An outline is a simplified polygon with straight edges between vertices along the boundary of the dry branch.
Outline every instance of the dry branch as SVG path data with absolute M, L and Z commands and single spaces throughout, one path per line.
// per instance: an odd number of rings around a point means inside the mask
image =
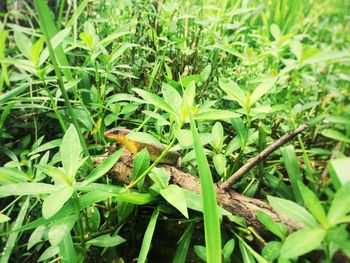
M 302 125 L 294 131 L 288 134 L 286 134 L 273 143 L 269 146 L 267 147 L 260 153 L 255 157 L 249 159 L 247 163 L 245 164 L 224 182 L 219 185 L 223 189 L 227 189 L 231 186 L 239 179 L 251 169 L 256 166 L 259 162 L 263 160 L 273 152 L 280 147 L 289 141 L 308 127 L 307 125 Z
M 216 187 L 216 191 L 218 203 L 224 208 L 233 214 L 244 218 L 247 224 L 256 228 L 261 234 L 265 233 L 264 227 L 257 218 L 256 213 L 257 210 L 261 210 L 273 218 L 277 222 L 281 222 L 285 223 L 289 231 L 291 232 L 303 227 L 303 225 L 284 216 L 273 210 L 273 208 L 266 202 L 256 199 L 247 197 L 240 194 L 231 189 L 226 190 Z M 200 193 L 200 183 L 197 177 L 169 165 L 158 165 L 158 167 L 163 167 L 171 176 L 171 182 L 196 193 Z M 124 153 L 119 160 L 110 171 L 109 174 L 122 184 L 129 184 L 132 177 L 133 156 L 129 151 L 125 150 Z M 106 157 L 102 157 L 97 160 L 97 163 L 101 163 Z

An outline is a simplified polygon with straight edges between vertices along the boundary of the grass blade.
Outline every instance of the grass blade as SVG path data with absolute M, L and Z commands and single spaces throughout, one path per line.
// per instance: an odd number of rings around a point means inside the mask
M 141 263 L 146 262 L 148 252 L 149 252 L 151 242 L 155 228 L 159 212 L 158 208 L 156 208 L 153 213 L 151 217 L 147 228 L 143 239 L 141 248 L 137 263 Z
M 190 118 L 194 149 L 195 150 L 199 173 L 201 185 L 201 190 L 203 197 L 203 207 L 205 235 L 206 251 L 207 262 L 212 263 L 217 263 L 222 261 L 221 252 L 221 240 L 220 223 L 220 219 L 217 207 L 216 194 L 214 189 L 214 185 L 208 162 L 205 155 L 204 150 L 201 144 L 200 139 L 195 122 L 192 115 L 190 113 Z

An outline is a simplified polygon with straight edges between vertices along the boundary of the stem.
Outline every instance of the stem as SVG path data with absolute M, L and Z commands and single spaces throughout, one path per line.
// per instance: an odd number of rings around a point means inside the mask
M 88 150 L 85 140 L 81 132 L 80 126 L 79 124 L 66 90 L 64 84 L 60 69 L 50 40 L 47 25 L 44 21 L 45 21 L 45 15 L 42 11 L 41 5 L 39 0 L 35 0 L 34 3 L 39 17 L 40 25 L 43 31 L 45 37 L 45 41 L 47 45 L 50 55 L 51 61 L 53 65 L 57 79 L 57 82 L 60 89 L 66 105 L 73 124 L 77 130 L 82 147 L 85 155 L 89 156 L 88 161 L 87 159 L 87 164 L 91 167 L 93 166 Z
M 255 157 L 252 158 L 248 160 L 249 161 L 238 170 L 227 180 L 219 186 L 223 189 L 227 189 L 232 185 L 245 174 L 261 161 L 263 160 L 269 155 L 277 149 L 289 141 L 303 131 L 308 127 L 307 125 L 303 125 L 299 127 L 299 128 L 292 132 L 284 135 L 272 144 L 266 148 L 259 154 Z
M 84 230 L 80 214 L 80 210 L 79 201 L 78 197 L 77 192 L 75 192 L 73 193 L 73 197 L 72 199 L 74 208 L 76 213 L 78 217 L 77 222 L 78 229 L 80 233 L 81 244 L 84 244 Z
M 134 181 L 130 183 L 127 187 L 127 189 L 130 189 L 134 187 L 142 180 L 143 180 L 148 173 L 163 159 L 173 146 L 174 145 L 176 141 L 176 137 L 175 136 L 167 147 L 161 154 L 146 170 Z

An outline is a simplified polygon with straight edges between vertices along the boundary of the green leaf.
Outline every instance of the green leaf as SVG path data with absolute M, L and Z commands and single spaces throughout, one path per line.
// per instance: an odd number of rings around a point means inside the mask
M 339 141 L 347 143 L 350 143 L 350 138 L 345 135 L 339 131 L 338 130 L 330 129 L 325 129 L 321 131 L 321 134 L 326 137 L 329 138 Z
M 45 41 L 43 37 L 41 37 L 33 46 L 31 52 L 31 59 L 34 65 L 37 66 L 39 63 L 39 57 L 43 49 L 43 46 Z
M 201 190 L 203 197 L 203 207 L 205 236 L 206 250 L 206 256 L 208 262 L 221 262 L 221 239 L 220 222 L 220 218 L 217 207 L 216 194 L 214 189 L 214 185 L 208 162 L 205 155 L 203 147 L 202 147 L 196 125 L 191 114 L 190 113 L 190 118 L 192 134 L 194 144 L 194 148 L 196 155 L 201 186 Z
M 73 124 L 71 124 L 65 134 L 63 138 L 62 143 L 60 147 L 60 154 L 63 167 L 66 173 L 70 179 L 70 182 L 72 182 L 75 176 L 76 172 L 79 167 L 78 165 L 79 163 L 80 157 L 81 151 L 82 153 L 82 148 L 80 144 L 79 136 Z
M 280 252 L 282 245 L 282 243 L 278 241 L 269 241 L 264 247 L 262 251 L 262 255 L 267 261 L 272 262 L 280 256 Z
M 43 172 L 54 179 L 57 182 L 55 183 L 62 182 L 66 184 L 69 185 L 71 184 L 70 179 L 65 173 L 62 169 L 48 165 L 37 165 L 36 167 Z
M 348 182 L 339 189 L 336 193 L 329 209 L 327 217 L 328 217 L 328 221 L 330 225 L 334 225 L 346 215 L 350 212 L 350 205 L 349 207 L 350 199 L 350 182 Z
M 151 242 L 155 228 L 159 213 L 159 211 L 157 207 L 152 214 L 148 225 L 145 233 L 143 239 L 140 251 L 138 258 L 137 263 L 142 263 L 146 262 L 147 256 L 148 253 L 150 248 Z
M 175 110 L 177 114 L 180 114 L 181 110 L 181 107 L 182 99 L 180 95 L 177 90 L 170 85 L 166 83 L 163 82 L 162 85 L 162 93 L 166 102 Z
M 134 88 L 133 91 L 134 91 L 144 99 L 146 103 L 151 104 L 169 113 L 171 113 L 177 116 L 177 114 L 173 108 L 166 102 L 163 99 L 156 95 L 149 92 L 145 91 L 141 89 Z
M 77 219 L 77 215 L 76 214 L 72 214 L 72 215 L 67 216 L 58 220 L 54 221 L 50 227 L 48 233 L 48 238 L 51 245 L 54 246 L 58 245 L 63 239 L 65 235 L 69 233 L 73 227 Z
M 163 146 L 161 142 L 151 135 L 151 134 L 143 132 L 135 132 L 131 131 L 126 137 L 132 140 L 144 143 L 149 144 L 156 146 L 162 147 Z
M 138 205 L 143 205 L 148 204 L 158 199 L 156 197 L 149 193 L 142 193 L 130 192 L 132 193 L 124 192 L 126 193 L 122 193 L 116 197 L 118 201 L 123 201 Z
M 285 238 L 287 234 L 287 228 L 284 224 L 279 222 L 275 222 L 272 218 L 263 212 L 257 209 L 256 214 L 260 222 L 271 232 L 276 235 L 283 241 Z
M 150 164 L 150 156 L 147 150 L 147 148 L 145 148 L 141 150 L 136 156 L 133 163 L 133 170 L 132 181 L 136 180 L 149 166 Z M 143 182 L 142 180 L 139 185 L 139 189 L 142 186 Z
M 30 156 L 40 153 L 44 151 L 46 151 L 57 147 L 61 145 L 62 143 L 62 139 L 55 139 L 57 140 L 53 140 L 46 143 L 33 150 L 33 151 L 28 154 Z
M 298 181 L 301 181 L 302 176 L 299 168 L 299 164 L 296 156 L 294 147 L 291 145 L 281 148 L 281 149 L 282 154 L 284 163 L 290 179 L 293 191 L 294 196 L 297 203 L 302 204 L 302 199 L 301 194 L 298 187 Z
M 96 238 L 90 240 L 86 242 L 87 244 L 99 247 L 113 247 L 121 244 L 125 242 L 126 240 L 120 236 L 119 235 L 111 236 L 108 234 L 104 235 L 102 235 Z
M 258 85 L 253 92 L 250 97 L 250 106 L 251 106 L 256 102 L 270 90 L 274 85 L 277 79 L 276 77 L 269 77 L 271 78 L 266 78 L 263 82 Z
M 231 262 L 231 256 L 233 252 L 235 245 L 235 240 L 233 239 L 231 239 L 227 241 L 223 248 L 222 253 L 224 258 L 224 262 L 226 263 L 227 261 L 227 263 Z
M 247 107 L 246 102 L 246 97 L 244 93 L 240 87 L 239 88 L 238 84 L 228 79 L 221 79 L 223 78 L 219 79 L 219 87 L 227 93 L 231 98 L 237 102 L 244 108 L 246 108 Z
M 231 111 L 225 110 L 221 110 L 211 109 L 204 112 L 201 112 L 193 116 L 195 120 L 219 120 L 237 118 L 241 116 L 241 115 Z
M 74 190 L 73 187 L 66 186 L 54 192 L 47 197 L 45 199 L 43 203 L 42 210 L 43 215 L 46 220 L 58 212 L 63 206 L 66 202 L 68 200 L 69 200 L 72 195 Z
M 16 168 L 2 167 L 0 167 L 0 185 L 6 185 L 10 184 L 23 183 L 30 179 L 29 178 L 27 174 L 23 172 Z
M 57 255 L 60 251 L 59 252 L 59 247 L 57 246 L 51 246 L 47 248 L 41 255 L 38 260 L 38 262 L 41 262 L 49 259 Z
M 316 221 L 312 215 L 303 207 L 291 201 L 271 196 L 267 196 L 268 200 L 271 206 L 282 214 L 287 216 L 304 225 L 308 227 L 313 227 L 318 226 L 318 225 Z
M 348 175 L 349 175 L 350 167 L 350 157 L 344 157 L 346 158 L 342 158 L 330 160 L 327 166 L 328 169 L 334 186 L 337 190 L 343 185 L 348 182 L 349 182 L 350 179 Z
M 196 89 L 195 82 L 193 81 L 191 81 L 186 87 L 183 94 L 181 108 L 181 121 L 183 122 L 187 120 L 189 113 L 193 107 Z
M 193 222 L 189 223 L 179 241 L 178 240 L 178 244 L 175 255 L 173 259 L 172 263 L 185 263 L 186 261 L 187 255 L 189 248 L 191 240 L 195 228 L 195 224 L 196 223 Z
M 30 237 L 27 244 L 27 250 L 31 249 L 33 246 L 42 241 L 42 238 L 46 230 L 46 226 L 42 225 L 40 226 L 39 226 L 34 230 L 30 236 Z
M 1 213 L 0 214 L 0 224 L 6 222 L 10 220 L 11 218 Z
M 321 203 L 315 193 L 304 185 L 300 180 L 298 184 L 303 200 L 308 209 L 312 214 L 324 227 L 328 227 L 327 217 L 324 209 L 321 204 Z
M 79 184 L 80 187 L 83 187 L 88 185 L 96 181 L 108 172 L 115 164 L 117 162 L 124 151 L 123 147 L 115 152 L 106 159 L 98 166 L 86 177 L 84 181 Z
M 321 243 L 326 235 L 326 231 L 321 228 L 305 228 L 293 233 L 286 238 L 286 240 L 282 246 L 281 251 L 281 258 L 295 258 L 305 254 L 311 251 L 316 249 Z
M 271 24 L 270 29 L 271 34 L 277 42 L 282 36 L 282 34 L 280 29 L 278 25 L 274 24 Z
M 207 81 L 210 75 L 212 68 L 211 64 L 208 64 L 202 71 L 200 74 L 201 80 L 203 82 Z
M 39 183 L 19 183 L 15 184 L 11 184 L 3 186 L 0 186 L 0 197 L 5 197 L 13 195 L 31 195 L 46 194 L 51 193 L 59 189 L 59 188 L 60 187 L 49 184 Z
M 62 263 L 64 263 L 77 262 L 76 258 L 77 258 L 75 251 L 74 245 L 72 237 L 70 233 L 67 233 L 59 245 L 61 260 Z
M 181 188 L 177 185 L 171 184 L 173 185 L 170 185 L 166 188 L 161 190 L 160 193 L 167 202 L 168 202 L 178 210 L 187 218 L 188 218 L 187 204 L 186 201 L 184 194 Z
M 222 154 L 215 154 L 213 157 L 213 161 L 215 169 L 219 175 L 223 175 L 226 169 L 226 159 L 224 155 Z
M 32 48 L 32 43 L 30 39 L 18 30 L 15 30 L 14 33 L 14 37 L 16 44 L 16 45 L 22 54 L 29 60 L 33 59 L 32 58 L 31 54 Z
M 18 246 L 17 240 L 19 233 L 19 232 L 15 231 L 17 232 L 12 232 L 8 237 L 6 243 L 0 250 L 1 257 L 0 258 L 0 263 L 7 263 L 11 257 L 12 252 L 14 248 Z M 24 202 L 21 208 L 16 216 L 16 219 L 12 226 L 12 229 L 15 230 L 19 229 L 22 225 L 24 220 L 25 220 L 29 207 L 30 203 L 30 199 L 31 198 L 27 197 Z
M 80 38 L 90 50 L 91 51 L 95 50 L 94 49 L 94 41 L 93 36 L 85 32 L 81 32 L 79 35 Z

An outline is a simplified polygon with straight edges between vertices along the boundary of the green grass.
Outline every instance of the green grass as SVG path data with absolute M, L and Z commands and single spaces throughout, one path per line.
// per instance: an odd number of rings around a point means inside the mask
M 210 262 L 267 262 L 290 259 L 314 261 L 313 252 L 317 251 L 325 262 L 332 262 L 338 248 L 350 257 L 348 224 L 350 220 L 347 201 L 350 197 L 348 179 L 350 148 L 350 4 L 344 0 L 314 0 L 226 1 L 222 3 L 207 0 L 195 1 L 57 1 L 50 7 L 45 0 L 25 1 L 15 5 L 8 0 L 8 12 L 0 15 L 0 242 L 1 262 L 39 261 L 88 262 L 96 259 L 108 262 L 115 260 L 152 262 L 160 258 L 165 262 L 189 262 L 203 260 Z M 279 212 L 305 226 L 294 233 L 287 233 L 286 227 L 262 212 L 257 215 L 265 230 L 246 225 L 234 215 L 226 216 L 216 205 L 214 183 L 222 183 L 250 159 L 280 137 L 306 123 L 308 129 L 251 170 L 231 187 L 239 193 L 268 202 Z M 157 161 L 150 164 L 147 152 L 143 150 L 136 158 L 132 181 L 128 186 L 117 182 L 107 173 L 120 158 L 123 150 L 116 151 L 95 168 L 92 160 L 104 154 L 112 143 L 104 138 L 104 131 L 114 127 L 133 129 L 135 140 L 167 144 Z M 168 151 L 178 150 L 182 157 L 182 169 L 198 177 L 201 184 L 201 197 L 173 184 L 165 170 L 156 167 Z

